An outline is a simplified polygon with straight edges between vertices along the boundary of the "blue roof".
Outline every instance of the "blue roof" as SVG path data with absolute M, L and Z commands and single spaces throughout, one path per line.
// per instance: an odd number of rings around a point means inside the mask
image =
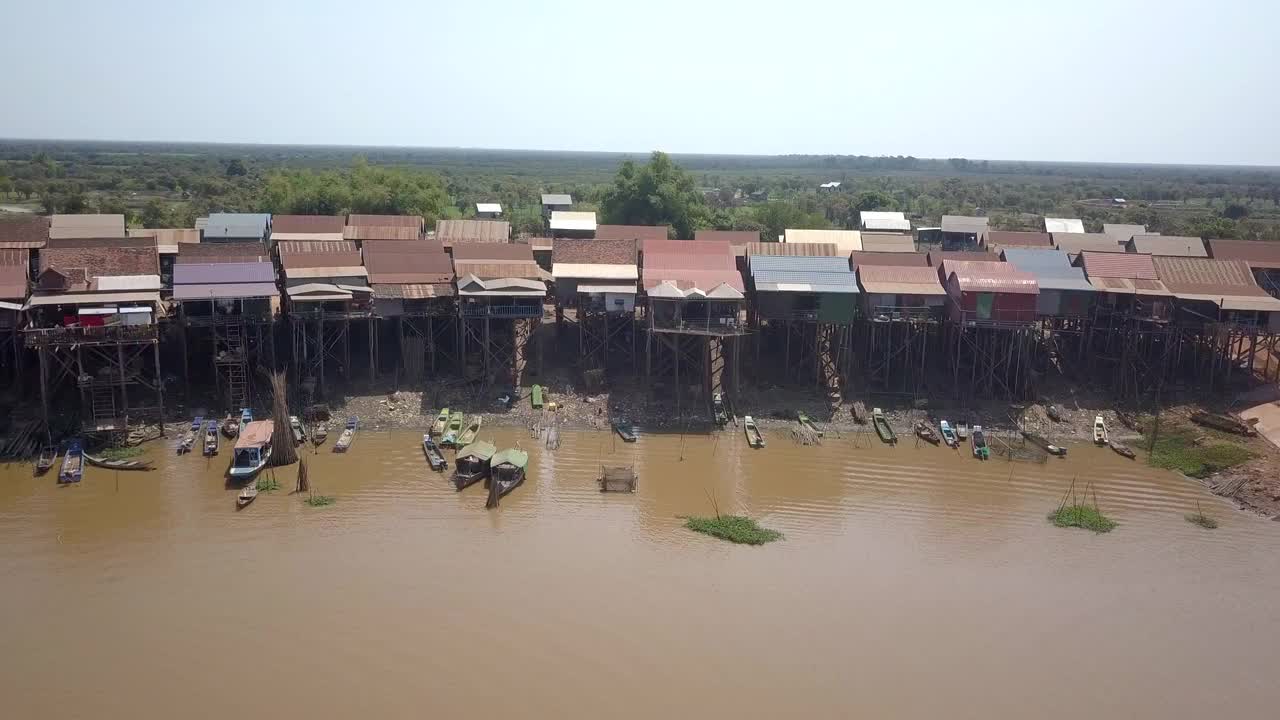
M 1001 254 L 1005 262 L 1012 264 L 1019 270 L 1034 275 L 1041 290 L 1073 290 L 1091 292 L 1096 290 L 1086 279 L 1083 269 L 1071 265 L 1067 253 L 1056 249 L 1005 248 Z
M 818 256 L 814 257 L 800 256 L 751 255 L 749 259 L 749 267 L 752 274 L 762 270 L 773 271 L 806 272 L 820 273 L 853 274 L 847 256 Z
M 757 292 L 859 293 L 856 275 L 850 268 L 847 257 L 768 256 L 754 255 L 749 257 L 749 267 Z
M 204 236 L 213 239 L 225 237 L 230 238 L 265 238 L 270 222 L 271 215 L 263 213 L 211 213 L 208 219 L 208 223 L 204 230 Z

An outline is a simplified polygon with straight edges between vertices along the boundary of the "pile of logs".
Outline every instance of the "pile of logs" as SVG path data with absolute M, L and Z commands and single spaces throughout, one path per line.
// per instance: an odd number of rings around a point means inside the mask
M 46 435 L 42 421 L 37 419 L 14 424 L 6 437 L 0 439 L 0 458 L 7 459 L 25 459 L 34 457 L 45 443 Z

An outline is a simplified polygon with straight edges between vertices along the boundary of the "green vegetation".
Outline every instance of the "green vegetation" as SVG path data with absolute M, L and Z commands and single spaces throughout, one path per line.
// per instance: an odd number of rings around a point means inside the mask
M 125 460 L 141 456 L 144 452 L 143 448 L 139 446 L 127 446 L 123 447 L 114 447 L 103 449 L 99 455 L 103 460 Z
M 784 536 L 777 531 L 761 527 L 755 520 L 744 516 L 725 515 L 713 517 L 689 517 L 685 525 L 689 529 L 740 544 L 760 545 L 780 539 Z
M 373 167 L 361 159 L 350 170 L 319 172 L 304 170 L 275 170 L 268 175 L 263 188 L 260 209 L 266 212 L 289 214 L 345 215 L 351 213 L 422 215 L 430 226 L 446 214 L 449 199 L 439 178 L 429 173 Z
M 313 494 L 308 497 L 306 501 L 309 506 L 314 507 L 323 507 L 335 504 L 337 499 L 335 497 L 323 495 L 315 495 Z
M 279 490 L 280 486 L 277 480 L 273 477 L 260 477 L 256 483 L 256 488 L 258 492 L 271 492 Z
M 1169 425 L 1160 428 L 1153 446 L 1148 435 L 1145 445 L 1151 449 L 1149 460 L 1150 465 L 1180 472 L 1191 477 L 1203 479 L 1217 472 L 1245 463 L 1256 457 L 1255 452 L 1233 442 L 1212 439 L 1207 435 L 1183 426 Z M 1205 438 L 1197 443 L 1197 437 Z
M 1193 514 L 1188 514 L 1184 516 L 1187 521 L 1191 523 L 1199 526 L 1205 529 L 1217 529 L 1219 526 L 1217 520 L 1204 514 L 1202 510 L 1197 505 L 1197 512 Z
M 1109 532 L 1117 526 L 1116 522 L 1104 516 L 1097 507 L 1084 504 L 1062 505 L 1056 510 L 1048 515 L 1048 519 L 1055 525 L 1059 527 L 1077 527 L 1090 530 L 1096 533 L 1104 533 Z
M 709 213 L 703 196 L 698 190 L 692 177 L 675 163 L 665 153 L 655 151 L 647 164 L 637 165 L 631 160 L 624 161 L 618 171 L 612 187 L 604 192 L 600 209 L 606 222 L 615 224 L 652 225 L 670 224 L 677 238 L 692 239 L 695 229 L 709 227 Z

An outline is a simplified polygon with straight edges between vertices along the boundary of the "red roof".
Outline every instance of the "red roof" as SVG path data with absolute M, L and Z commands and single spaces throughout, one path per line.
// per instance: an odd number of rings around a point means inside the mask
M 453 282 L 454 274 L 452 263 L 439 242 L 425 241 L 408 244 L 397 241 L 371 241 L 364 244 L 364 260 L 371 284 L 440 284 Z
M 855 267 L 866 265 L 871 266 L 904 266 L 925 267 L 929 266 L 929 258 L 925 253 L 913 252 L 898 253 L 894 252 L 873 252 L 855 251 L 850 254 L 851 264 Z
M 320 267 L 354 267 L 363 265 L 360 252 L 355 243 L 344 241 L 285 241 L 277 244 L 282 267 L 286 269 L 294 269 Z
M 700 241 L 649 239 L 644 242 L 642 275 L 644 287 L 650 289 L 663 282 L 674 282 L 680 290 L 695 289 L 709 291 L 722 284 L 744 293 L 745 288 L 730 245 L 725 241 Z
M 424 221 L 422 216 L 351 214 L 347 220 L 347 224 L 353 226 L 405 227 L 415 228 L 421 230 Z
M 602 239 L 632 239 L 644 241 L 652 240 L 664 240 L 668 238 L 669 226 L 610 225 L 597 225 L 595 237 Z
M 1007 231 L 989 230 L 986 235 L 985 243 L 988 247 L 992 246 L 1007 247 L 1052 247 L 1052 236 L 1048 233 L 1040 232 Z
M 27 249 L 33 249 L 43 247 L 49 238 L 49 219 L 41 216 L 28 216 L 15 219 L 0 219 L 0 247 Z
M 1214 259 L 1223 260 L 1239 260 L 1247 262 L 1252 268 L 1267 269 L 1280 269 L 1280 242 L 1215 239 L 1207 240 L 1210 254 Z
M 1150 255 L 1146 254 L 1084 251 L 1080 254 L 1082 267 L 1089 278 L 1093 277 L 1156 280 L 1160 279 Z
M 945 261 L 949 260 L 960 261 L 976 261 L 981 262 L 998 261 L 998 256 L 993 253 L 982 251 L 935 251 L 928 252 L 928 262 L 930 266 L 938 267 Z
M 1038 294 L 1039 288 L 1034 275 L 1018 270 L 1010 264 L 1001 262 L 948 260 L 942 268 L 948 279 L 955 278 L 962 292 L 1012 293 Z
M 736 231 L 714 230 L 697 230 L 693 239 L 701 241 L 726 241 L 735 246 L 751 243 L 760 242 L 760 233 L 757 231 Z

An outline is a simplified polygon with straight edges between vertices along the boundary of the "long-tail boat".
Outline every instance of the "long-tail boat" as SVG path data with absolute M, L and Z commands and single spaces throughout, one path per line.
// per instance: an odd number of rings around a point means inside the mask
M 528 460 L 528 453 L 518 448 L 508 448 L 494 454 L 490 461 L 490 474 L 485 483 L 489 490 L 485 508 L 497 508 L 501 497 L 507 494 L 524 482 Z

